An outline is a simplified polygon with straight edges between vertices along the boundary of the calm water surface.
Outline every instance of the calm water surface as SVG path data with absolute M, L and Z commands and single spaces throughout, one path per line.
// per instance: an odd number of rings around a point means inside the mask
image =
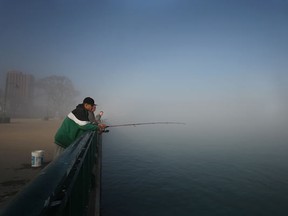
M 174 127 L 163 126 L 155 128 L 145 126 L 134 128 L 116 128 L 104 135 L 103 150 L 102 197 L 102 216 L 109 216 L 174 215 L 187 216 L 194 215 L 198 216 L 215 215 L 268 215 L 288 215 L 288 146 L 287 137 L 273 132 L 269 133 L 247 134 L 199 134 L 187 131 L 182 131 Z

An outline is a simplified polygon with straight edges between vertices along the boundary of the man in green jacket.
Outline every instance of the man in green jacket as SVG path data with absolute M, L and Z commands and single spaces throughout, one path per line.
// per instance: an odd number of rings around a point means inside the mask
M 86 97 L 83 101 L 83 103 L 76 106 L 76 108 L 71 112 L 68 115 L 64 120 L 62 124 L 56 133 L 55 138 L 55 146 L 54 159 L 55 159 L 71 144 L 80 136 L 85 132 L 88 131 L 95 131 L 97 130 L 102 131 L 105 129 L 106 125 L 104 124 L 100 124 L 96 125 L 91 123 L 88 118 L 88 111 L 91 111 L 95 105 L 94 100 L 90 97 Z

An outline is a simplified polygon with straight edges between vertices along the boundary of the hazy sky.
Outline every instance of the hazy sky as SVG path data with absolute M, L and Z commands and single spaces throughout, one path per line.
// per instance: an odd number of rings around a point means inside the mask
M 168 120 L 179 120 L 189 122 L 208 124 L 231 124 L 262 123 L 283 120 L 283 116 L 287 116 L 288 40 L 288 0 L 133 0 L 0 0 L 0 65 L 1 79 L 8 70 L 19 70 L 26 73 L 31 73 L 40 78 L 48 75 L 57 74 L 69 77 L 83 96 L 93 96 L 100 105 L 99 109 L 105 110 L 105 117 L 114 122 Z

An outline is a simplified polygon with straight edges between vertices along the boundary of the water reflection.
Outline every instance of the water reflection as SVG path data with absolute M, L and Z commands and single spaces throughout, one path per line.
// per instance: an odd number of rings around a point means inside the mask
M 113 130 L 104 139 L 103 151 L 104 155 L 103 162 L 103 200 L 102 205 L 103 215 L 213 215 L 285 215 L 288 189 L 287 140 L 285 136 L 278 136 L 271 130 L 269 135 L 261 132 L 245 134 L 233 133 L 235 135 L 208 133 L 204 137 L 202 133 L 198 133 L 184 129 L 180 130 L 175 127 L 143 128 L 129 128 Z M 262 133 L 262 137 L 257 136 Z

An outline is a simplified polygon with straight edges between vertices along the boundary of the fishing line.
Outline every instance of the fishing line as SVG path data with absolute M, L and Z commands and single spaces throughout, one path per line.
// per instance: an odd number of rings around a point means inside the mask
M 129 123 L 125 124 L 111 125 L 107 125 L 106 128 L 111 127 L 116 127 L 131 126 L 145 125 L 160 124 L 174 124 L 181 125 L 185 125 L 185 123 L 181 122 L 146 122 L 142 123 Z

